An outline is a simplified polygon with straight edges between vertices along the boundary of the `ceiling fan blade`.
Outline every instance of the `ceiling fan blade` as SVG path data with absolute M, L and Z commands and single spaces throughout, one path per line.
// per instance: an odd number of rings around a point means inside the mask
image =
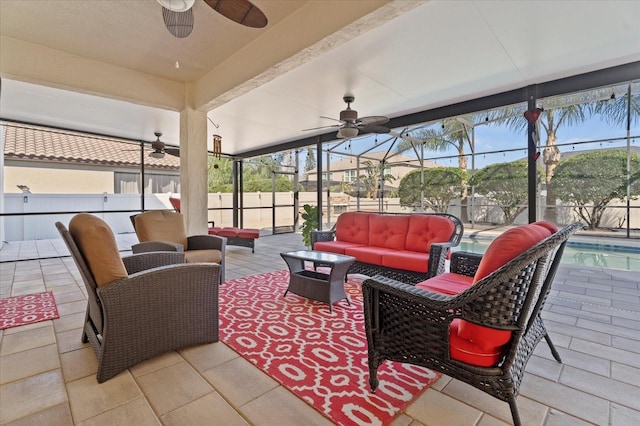
M 363 132 L 368 133 L 376 133 L 381 134 L 386 133 L 390 133 L 391 130 L 387 127 L 379 125 L 360 125 L 357 127 L 363 131 Z
M 312 128 L 302 129 L 302 131 L 306 131 L 315 130 L 326 128 L 336 128 L 341 126 L 338 124 L 334 124 L 336 125 L 331 125 L 323 126 Z
M 363 117 L 358 119 L 358 124 L 367 126 L 370 125 L 375 125 L 384 124 L 388 122 L 389 122 L 389 118 L 384 116 L 366 116 L 368 117 Z
M 164 151 L 165 153 L 173 156 L 178 157 L 180 156 L 180 153 L 178 148 L 167 148 L 165 147 Z
M 229 19 L 242 25 L 254 28 L 262 28 L 266 26 L 268 22 L 268 19 L 260 9 L 247 0 L 205 0 L 205 3 L 217 12 Z
M 329 120 L 338 121 L 336 122 L 344 123 L 344 121 L 339 119 L 337 119 L 330 117 L 324 116 L 320 116 L 320 118 L 329 119 Z
M 178 12 L 168 9 L 163 6 L 162 9 L 164 22 L 167 29 L 177 38 L 184 38 L 190 35 L 193 29 L 194 20 L 192 8 L 182 12 Z

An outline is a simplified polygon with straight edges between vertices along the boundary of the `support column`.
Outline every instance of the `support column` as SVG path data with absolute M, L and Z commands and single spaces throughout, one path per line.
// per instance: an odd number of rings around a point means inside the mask
M 206 113 L 187 107 L 180 114 L 180 172 L 181 194 L 181 212 L 184 216 L 187 235 L 206 235 L 208 228 L 208 216 L 207 147 L 207 122 Z

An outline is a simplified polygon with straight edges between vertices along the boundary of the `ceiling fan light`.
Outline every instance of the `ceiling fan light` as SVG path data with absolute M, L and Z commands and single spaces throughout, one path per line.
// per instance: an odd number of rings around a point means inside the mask
M 358 129 L 355 127 L 344 127 L 338 130 L 337 136 L 338 138 L 347 139 L 353 138 L 357 136 L 358 134 Z
M 153 158 L 160 159 L 164 158 L 165 154 L 164 152 L 160 151 L 154 151 L 150 153 L 149 156 Z
M 160 5 L 174 12 L 184 12 L 190 9 L 195 4 L 195 0 L 156 0 Z

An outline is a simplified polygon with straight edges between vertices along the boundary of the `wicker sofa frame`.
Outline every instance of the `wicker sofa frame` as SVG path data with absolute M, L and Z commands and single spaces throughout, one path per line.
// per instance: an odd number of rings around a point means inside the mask
M 559 363 L 560 359 L 552 345 L 540 316 L 568 238 L 581 227 L 582 223 L 574 223 L 548 237 L 456 296 L 440 295 L 380 276 L 363 281 L 365 326 L 368 343 L 369 382 L 373 392 L 378 386 L 377 369 L 386 360 L 410 363 L 436 370 L 469 384 L 509 404 L 514 424 L 521 425 L 516 401 L 525 367 L 537 344 L 545 337 Z M 492 367 L 479 367 L 451 359 L 449 344 L 449 325 L 456 317 L 487 327 L 512 331 L 511 340 L 500 363 Z M 471 274 L 477 269 L 478 257 L 454 253 L 451 265 L 452 272 Z
M 415 284 L 442 273 L 445 271 L 445 263 L 451 248 L 458 246 L 463 235 L 464 227 L 461 221 L 457 217 L 450 214 L 442 213 L 409 213 L 413 214 L 440 216 L 449 219 L 454 225 L 454 230 L 448 242 L 432 243 L 430 247 L 428 271 L 425 273 L 393 268 L 357 261 L 348 269 L 348 274 L 361 274 L 370 277 L 379 275 L 406 283 Z M 336 224 L 330 230 L 324 231 L 311 231 L 311 248 L 316 242 L 323 241 L 334 241 L 336 234 Z M 386 215 L 407 215 L 404 213 L 379 213 Z
M 68 230 L 62 223 L 57 222 L 56 226 L 69 250 L 87 289 L 88 301 L 81 342 L 91 344 L 98 360 L 97 381 L 102 383 L 135 364 L 163 353 L 192 345 L 215 342 L 219 340 L 218 323 L 218 283 L 221 269 L 219 265 L 198 263 L 185 264 L 184 253 L 174 252 L 157 252 L 136 254 L 122 258 L 129 276 L 98 287 L 86 261 Z

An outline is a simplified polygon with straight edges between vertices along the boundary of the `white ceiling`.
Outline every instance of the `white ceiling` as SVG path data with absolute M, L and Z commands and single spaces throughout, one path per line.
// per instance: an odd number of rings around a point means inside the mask
M 251 89 L 238 91 L 239 95 L 226 102 L 212 99 L 211 105 L 220 104 L 207 115 L 221 127 L 215 131 L 222 136 L 224 153 L 235 154 L 327 132 L 323 130 L 305 132 L 301 129 L 334 124 L 320 116 L 336 117 L 345 105 L 342 101 L 343 94 L 352 93 L 356 99 L 352 106 L 361 115 L 384 115 L 393 117 L 608 67 L 640 61 L 640 1 L 446 1 L 410 2 L 398 1 L 405 5 L 412 2 L 411 7 L 396 7 L 397 17 L 386 22 L 378 20 L 362 29 L 357 23 L 367 21 L 367 16 L 338 31 L 339 37 L 325 39 L 323 54 L 314 57 L 304 50 L 295 55 L 295 67 Z M 2 35 L 94 58 L 101 61 L 170 77 L 176 71 L 166 69 L 165 47 L 148 45 L 154 37 L 166 39 L 162 22 L 133 20 L 116 12 L 119 7 L 144 16 L 141 3 L 151 8 L 155 2 L 86 1 L 81 14 L 74 13 L 69 4 L 76 1 L 14 1 L 0 0 Z M 59 126 L 151 141 L 155 130 L 163 130 L 165 142 L 177 143 L 179 139 L 179 113 L 83 94 L 73 93 L 3 78 L 0 117 Z M 210 13 L 222 32 L 204 25 L 202 40 L 231 40 L 222 45 L 218 62 L 229 56 L 232 46 L 241 46 L 258 36 L 214 13 L 202 2 L 197 2 L 193 13 L 197 17 Z M 183 81 L 193 81 L 218 64 L 195 33 L 201 27 L 197 18 L 193 36 L 197 43 L 185 52 Z M 305 1 L 255 1 L 270 19 L 269 26 L 282 22 Z M 100 14 L 107 23 L 89 44 L 74 41 L 73 33 L 87 33 Z M 48 15 L 60 13 L 53 6 L 42 12 L 38 6 L 44 3 L 64 3 L 64 29 L 54 27 Z M 135 38 L 128 40 L 129 48 L 125 50 L 115 33 L 129 30 L 132 25 L 145 34 L 139 46 Z M 176 39 L 170 39 L 166 49 L 172 49 Z M 359 35 L 342 42 L 350 33 Z M 335 2 L 337 14 L 342 2 Z

